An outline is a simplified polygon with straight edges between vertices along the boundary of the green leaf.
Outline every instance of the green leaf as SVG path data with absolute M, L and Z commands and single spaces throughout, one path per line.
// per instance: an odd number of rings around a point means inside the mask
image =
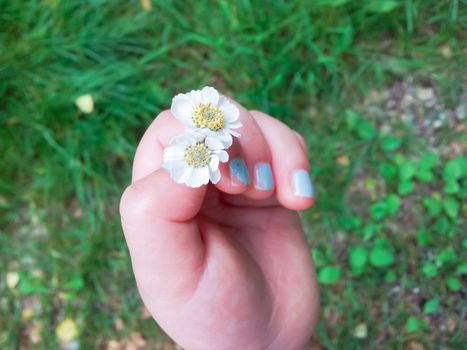
M 433 298 L 435 299 L 431 299 L 426 302 L 423 307 L 423 312 L 426 314 L 430 314 L 434 313 L 438 310 L 439 306 L 439 299 Z
M 400 205 L 400 197 L 394 194 L 389 194 L 386 198 L 387 212 L 392 215 L 398 214 L 396 213 L 398 212 Z
M 414 316 L 410 316 L 407 321 L 406 326 L 406 331 L 410 333 L 415 332 L 420 329 L 420 325 L 419 320 L 415 317 Z
M 445 197 L 443 201 L 443 206 L 448 216 L 449 216 L 452 218 L 456 218 L 458 214 L 459 206 L 458 202 L 452 197 Z
M 357 126 L 360 123 L 361 119 L 354 111 L 350 110 L 346 110 L 345 114 L 345 118 L 347 125 L 349 129 L 354 130 Z
M 406 161 L 406 159 L 404 155 L 400 153 L 396 153 L 393 159 L 394 163 L 397 164 L 398 167 L 401 167 Z
M 414 183 L 412 181 L 408 180 L 405 180 L 401 182 L 398 187 L 398 191 L 400 195 L 405 195 L 409 194 L 413 191 L 414 187 Z
M 363 139 L 366 140 L 370 140 L 376 136 L 376 129 L 374 128 L 372 123 L 368 120 L 361 118 L 363 119 L 360 119 L 356 130 L 358 135 L 359 136 Z
M 415 175 L 415 177 L 419 179 L 421 181 L 427 183 L 432 181 L 433 179 L 434 181 L 434 175 L 431 170 L 421 168 L 419 169 L 418 169 Z
M 412 162 L 408 161 L 409 162 L 405 162 L 400 166 L 399 171 L 399 176 L 401 180 L 401 181 L 408 180 L 409 180 L 415 175 L 417 168 L 416 164 Z
M 327 284 L 331 284 L 335 283 L 340 279 L 341 275 L 341 270 L 339 267 L 335 266 L 326 266 L 319 270 L 318 275 L 318 280 L 320 283 Z
M 434 264 L 430 263 L 427 263 L 422 266 L 422 271 L 424 275 L 428 278 L 432 278 L 438 275 L 438 270 L 436 266 Z
M 394 257 L 393 253 L 389 250 L 385 248 L 381 247 L 376 247 L 371 251 L 370 256 L 370 262 L 376 267 L 386 267 L 391 265 L 394 261 Z
M 437 256 L 436 261 L 441 265 L 453 262 L 457 260 L 457 257 L 455 252 L 453 248 L 451 247 L 447 247 L 440 251 L 440 252 Z
M 457 267 L 456 273 L 461 275 L 463 274 L 467 274 L 467 262 L 465 262 L 461 264 Z
M 437 216 L 441 213 L 442 209 L 442 205 L 441 204 L 437 199 L 433 198 L 425 198 L 423 201 L 424 206 L 426 207 L 428 211 L 431 216 Z
M 445 181 L 456 180 L 460 179 L 462 176 L 462 164 L 460 158 L 456 158 L 451 160 L 447 162 L 443 170 L 443 177 Z
M 449 230 L 451 226 L 450 222 L 448 218 L 444 216 L 441 216 L 433 225 L 433 229 L 435 232 L 444 234 L 449 231 Z
M 366 265 L 368 258 L 368 254 L 367 250 L 364 246 L 360 245 L 354 247 L 350 250 L 349 259 L 351 266 L 356 269 L 361 269 Z
M 449 277 L 447 281 L 447 283 L 448 287 L 451 291 L 456 292 L 460 291 L 462 287 L 461 281 L 458 278 L 454 277 Z
M 345 215 L 341 215 L 337 217 L 337 219 L 339 226 L 346 230 L 349 230 L 357 228 L 361 225 L 362 221 L 362 218 L 358 216 Z
M 372 222 L 369 223 L 363 227 L 363 232 L 364 240 L 366 241 L 370 239 L 379 228 L 380 227 L 376 224 Z
M 398 7 L 400 6 L 400 2 L 393 0 L 389 0 L 381 1 L 383 0 L 380 0 L 376 1 L 372 1 L 368 3 L 367 10 L 371 12 L 378 13 L 386 13 L 390 12 L 394 10 Z
M 323 254 L 319 249 L 315 248 L 314 247 L 311 251 L 311 254 L 313 262 L 315 266 L 320 266 L 324 264 L 325 262 L 325 260 Z
M 395 282 L 397 278 L 397 277 L 395 272 L 390 270 L 386 273 L 384 278 L 386 282 L 390 282 L 388 283 Z
M 372 204 L 370 207 L 370 214 L 373 219 L 378 220 L 383 219 L 386 214 L 388 210 L 386 202 L 383 201 Z
M 420 164 L 419 162 L 421 168 L 426 170 L 430 170 L 434 167 L 439 163 L 439 158 L 437 154 L 433 153 L 425 153 L 420 160 Z
M 388 152 L 391 152 L 397 150 L 400 146 L 402 142 L 401 138 L 400 138 L 396 136 L 388 136 L 383 140 L 381 145 L 382 149 Z
M 317 0 L 315 3 L 315 5 L 319 6 L 338 7 L 343 5 L 350 1 L 351 0 Z
M 416 236 L 418 244 L 425 246 L 430 244 L 433 243 L 433 238 L 432 234 L 424 230 L 419 230 L 416 234 Z
M 45 280 L 37 278 L 29 274 L 22 274 L 20 280 L 20 284 L 19 282 L 18 288 L 22 294 L 26 295 L 33 294 L 38 294 L 45 293 L 49 291 L 48 286 Z
M 387 182 L 390 182 L 395 180 L 397 175 L 397 168 L 393 165 L 389 163 L 383 163 L 379 165 L 379 171 L 380 173 Z
M 375 239 L 374 243 L 374 247 L 383 248 L 387 248 L 385 249 L 391 250 L 392 244 L 391 246 L 391 241 L 387 238 L 383 237 L 379 237 Z
M 450 194 L 455 194 L 459 192 L 460 191 L 460 187 L 457 181 L 455 180 L 450 180 L 448 181 L 447 181 L 443 189 L 445 193 Z
M 82 289 L 84 287 L 84 283 L 83 279 L 79 276 L 74 276 L 65 284 L 65 288 L 67 289 L 78 290 Z
M 373 127 L 372 123 L 367 120 L 363 119 L 362 119 L 359 124 L 357 128 L 357 133 L 361 138 L 365 140 L 369 140 L 375 137 L 376 133 L 376 129 Z

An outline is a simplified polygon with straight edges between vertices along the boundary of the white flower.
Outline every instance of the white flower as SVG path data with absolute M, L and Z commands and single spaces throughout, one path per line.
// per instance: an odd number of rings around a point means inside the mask
M 169 145 L 164 149 L 163 160 L 163 167 L 169 171 L 172 178 L 178 183 L 183 183 L 193 188 L 196 188 L 207 184 L 210 180 L 214 185 L 220 180 L 221 176 L 219 168 L 219 162 L 228 162 L 228 154 L 224 149 L 224 145 L 217 138 L 206 138 L 203 136 L 186 133 L 172 139 Z
M 207 139 L 216 138 L 220 140 L 226 148 L 231 146 L 232 142 L 232 136 L 239 137 L 239 133 L 233 130 L 241 127 L 242 125 L 239 121 L 239 111 L 237 107 L 229 101 L 226 97 L 219 94 L 217 90 L 211 87 L 205 87 L 201 90 L 194 90 L 188 93 L 176 95 L 172 100 L 171 111 L 175 117 L 190 128 L 190 132 L 196 135 L 205 135 Z

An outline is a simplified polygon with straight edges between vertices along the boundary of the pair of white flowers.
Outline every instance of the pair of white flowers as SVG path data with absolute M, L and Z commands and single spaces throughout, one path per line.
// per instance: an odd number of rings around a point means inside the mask
M 195 188 L 205 185 L 210 181 L 215 185 L 221 177 L 219 166 L 220 162 L 224 163 L 228 161 L 227 149 L 231 146 L 233 141 L 232 136 L 239 137 L 239 133 L 234 130 L 243 126 L 239 121 L 239 109 L 225 97 L 219 94 L 217 90 L 211 87 L 205 87 L 201 90 L 194 90 L 188 93 L 176 95 L 172 100 L 171 113 L 188 128 L 184 133 L 173 138 L 168 146 L 164 149 L 163 160 L 163 167 L 168 170 L 173 180 L 177 182 Z

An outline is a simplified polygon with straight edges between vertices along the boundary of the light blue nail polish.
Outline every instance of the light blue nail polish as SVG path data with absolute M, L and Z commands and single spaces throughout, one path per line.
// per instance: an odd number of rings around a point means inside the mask
M 294 172 L 293 177 L 293 184 L 295 195 L 302 197 L 314 198 L 314 187 L 308 172 L 303 169 L 299 169 Z
M 236 158 L 231 160 L 229 165 L 230 169 L 231 181 L 232 186 L 242 186 L 246 185 L 250 183 L 250 180 L 247 167 L 243 159 L 239 158 Z
M 260 190 L 272 190 L 274 187 L 274 181 L 270 164 L 268 163 L 258 163 L 255 167 L 255 187 Z

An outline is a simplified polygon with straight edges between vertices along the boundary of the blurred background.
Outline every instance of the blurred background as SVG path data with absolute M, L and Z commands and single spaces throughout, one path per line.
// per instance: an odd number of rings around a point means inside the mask
M 263 110 L 303 133 L 307 141 L 319 201 L 302 216 L 321 286 L 322 312 L 310 349 L 462 349 L 466 343 L 467 228 L 465 224 L 467 185 L 466 131 L 467 85 L 467 0 L 313 0 L 266 1 L 50 0 L 0 1 L 0 349 L 177 349 L 151 319 L 139 300 L 119 222 L 118 198 L 129 181 L 132 159 L 138 140 L 156 115 L 168 107 L 174 94 L 211 85 L 250 108 Z

